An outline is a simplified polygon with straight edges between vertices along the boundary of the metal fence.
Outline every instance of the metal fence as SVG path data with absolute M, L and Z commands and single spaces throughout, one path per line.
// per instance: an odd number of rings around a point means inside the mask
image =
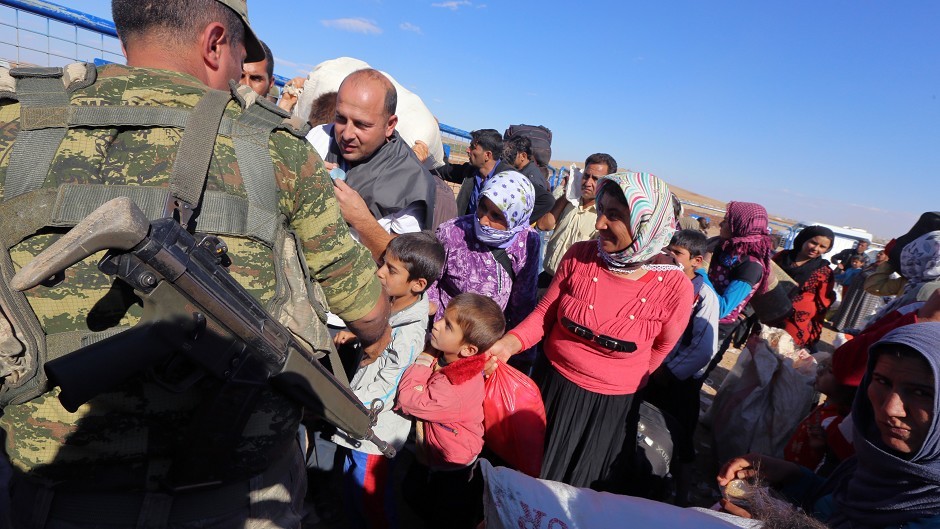
M 109 21 L 48 2 L 33 0 L 2 0 L 0 4 L 0 58 L 11 65 L 24 64 L 39 66 L 62 66 L 75 61 L 93 62 L 97 59 L 113 62 L 125 62 L 113 23 Z

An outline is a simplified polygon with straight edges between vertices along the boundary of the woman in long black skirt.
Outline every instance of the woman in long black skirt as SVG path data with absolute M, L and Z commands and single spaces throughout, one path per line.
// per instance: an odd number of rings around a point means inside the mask
M 883 252 L 879 252 L 875 262 L 866 267 L 858 274 L 851 281 L 845 288 L 842 301 L 831 322 L 834 328 L 841 332 L 862 330 L 865 326 L 868 319 L 884 305 L 883 297 L 867 293 L 864 288 L 865 281 L 878 266 L 887 260 L 887 255 Z
M 689 320 L 693 298 L 692 285 L 675 261 L 660 254 L 674 233 L 671 194 L 663 181 L 647 173 L 624 172 L 606 176 L 597 182 L 598 240 L 575 243 L 562 260 L 550 286 L 534 311 L 489 351 L 503 361 L 544 339 L 545 364 L 539 379 L 548 422 L 541 477 L 580 487 L 607 489 L 622 487 L 636 446 L 630 433 L 637 429 L 634 396 L 680 338 Z

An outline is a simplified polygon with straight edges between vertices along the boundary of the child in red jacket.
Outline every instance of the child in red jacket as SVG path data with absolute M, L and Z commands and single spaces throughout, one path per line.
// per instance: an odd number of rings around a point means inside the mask
M 505 332 L 505 320 L 501 309 L 492 299 L 477 294 L 462 293 L 451 300 L 443 317 L 432 327 L 429 346 L 405 372 L 399 384 L 397 408 L 416 419 L 416 460 L 405 479 L 404 492 L 406 500 L 428 523 L 428 527 L 475 527 L 482 518 L 482 480 L 476 469 L 477 458 L 483 446 L 483 411 L 484 385 L 483 370 L 486 359 L 482 353 L 491 347 Z

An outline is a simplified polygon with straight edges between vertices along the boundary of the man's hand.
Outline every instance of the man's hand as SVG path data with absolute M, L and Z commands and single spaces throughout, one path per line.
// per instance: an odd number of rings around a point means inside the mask
M 758 479 L 772 486 L 778 486 L 800 475 L 800 467 L 794 463 L 773 457 L 756 454 L 748 454 L 730 460 L 720 469 L 717 479 L 719 486 L 724 487 L 731 481 L 735 479 L 743 479 L 747 480 Z
M 357 339 L 355 335 L 352 332 L 344 330 L 345 331 L 339 331 L 334 337 L 334 344 L 338 346 Z
M 415 145 L 411 148 L 419 160 L 423 164 L 429 155 L 429 149 L 426 143 L 420 140 L 416 140 Z
M 367 365 L 379 358 L 391 342 L 391 330 L 388 323 L 390 308 L 389 298 L 383 292 L 370 312 L 357 320 L 346 322 L 348 328 L 359 340 L 365 354 L 361 365 Z
M 359 366 L 364 367 L 374 362 L 381 357 L 384 352 L 388 347 L 391 341 L 391 331 L 390 327 L 386 325 L 384 334 L 380 338 L 379 340 L 367 346 L 363 344 L 363 350 L 364 354 Z
M 339 180 L 334 180 L 334 191 L 338 201 L 344 220 L 353 227 L 364 221 L 374 221 L 374 218 L 369 210 L 367 205 L 357 191 L 356 191 L 343 181 Z
M 928 322 L 926 321 L 940 322 L 940 289 L 936 289 L 931 295 L 918 310 L 917 317 L 918 322 Z
M 379 224 L 360 195 L 344 181 L 334 180 L 334 191 L 339 203 L 342 216 L 349 226 L 358 233 L 359 240 L 370 252 L 376 262 L 380 259 L 388 244 L 394 237 Z
M 287 83 L 282 91 L 281 97 L 277 104 L 277 106 L 289 112 L 291 112 L 296 104 L 300 93 L 302 93 L 306 77 L 296 77 Z M 306 121 L 306 117 L 304 117 L 304 121 Z
M 720 469 L 717 477 L 717 481 L 720 487 L 724 487 L 731 481 L 735 479 L 743 479 L 745 480 L 757 478 L 758 474 L 756 467 L 759 466 L 760 455 L 749 454 L 744 456 L 734 458 L 730 460 Z

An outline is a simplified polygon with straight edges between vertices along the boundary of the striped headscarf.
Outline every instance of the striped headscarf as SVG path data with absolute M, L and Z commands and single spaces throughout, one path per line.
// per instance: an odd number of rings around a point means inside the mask
M 672 193 L 661 179 L 652 174 L 627 171 L 608 175 L 600 179 L 597 184 L 596 205 L 599 214 L 603 214 L 601 203 L 603 195 L 614 186 L 622 191 L 629 209 L 629 226 L 634 242 L 625 249 L 611 254 L 604 251 L 598 239 L 598 246 L 601 256 L 612 270 L 628 271 L 641 266 L 658 254 L 668 245 L 675 231 L 675 219 L 673 211 Z
M 528 228 L 535 201 L 535 194 L 534 187 L 526 176 L 516 171 L 504 171 L 486 179 L 480 195 L 487 198 L 495 204 L 505 216 L 507 220 L 507 230 L 500 230 L 480 224 L 478 216 L 474 213 L 474 227 L 477 238 L 482 242 L 490 246 L 505 248 L 510 245 L 517 234 Z

